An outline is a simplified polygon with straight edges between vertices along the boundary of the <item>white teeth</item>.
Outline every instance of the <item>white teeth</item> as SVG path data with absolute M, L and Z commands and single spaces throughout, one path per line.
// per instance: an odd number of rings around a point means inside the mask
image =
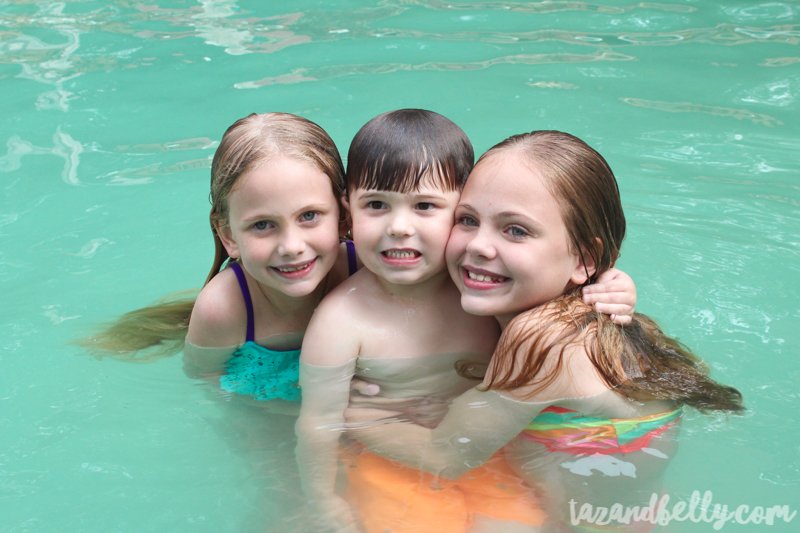
M 411 258 L 415 257 L 415 253 L 412 251 L 405 251 L 389 250 L 385 252 L 387 257 L 393 258 L 404 259 Z
M 467 271 L 469 278 L 474 280 L 483 282 L 500 283 L 502 279 L 498 278 L 493 278 L 489 276 L 484 275 L 475 273 L 470 271 Z
M 305 269 L 310 265 L 307 264 L 305 265 L 293 267 L 285 267 L 283 268 L 277 267 L 275 268 L 281 272 L 288 273 L 294 272 Z

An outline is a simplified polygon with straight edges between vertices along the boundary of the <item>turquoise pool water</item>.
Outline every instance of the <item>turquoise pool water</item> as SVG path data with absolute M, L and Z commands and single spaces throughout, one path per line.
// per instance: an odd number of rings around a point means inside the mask
M 226 126 L 250 112 L 283 111 L 302 115 L 324 126 L 345 153 L 355 131 L 378 112 L 420 106 L 445 114 L 465 129 L 479 153 L 508 135 L 534 129 L 560 129 L 582 137 L 607 157 L 619 180 L 630 229 L 620 264 L 638 282 L 640 307 L 709 362 L 715 377 L 742 390 L 749 412 L 728 420 L 689 414 L 666 482 L 671 498 L 689 500 L 693 491 L 712 491 L 715 504 L 800 508 L 799 381 L 800 169 L 800 1 L 743 1 L 447 2 L 408 0 L 268 3 L 253 1 L 0 1 L 0 295 L 0 531 L 304 531 L 303 514 L 290 473 L 292 424 L 265 418 L 259 410 L 182 374 L 180 356 L 146 366 L 94 360 L 64 343 L 91 326 L 177 290 L 200 286 L 214 254 L 207 223 L 209 160 Z M 724 531 L 796 531 L 800 516 L 787 524 L 724 524 Z M 671 524 L 666 531 L 713 532 L 712 524 L 685 522 Z

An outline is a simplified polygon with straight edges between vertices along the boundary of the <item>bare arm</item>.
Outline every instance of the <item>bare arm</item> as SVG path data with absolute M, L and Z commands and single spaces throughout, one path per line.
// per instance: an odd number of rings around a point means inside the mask
M 191 378 L 200 378 L 220 375 L 224 372 L 225 364 L 236 349 L 244 343 L 246 330 L 247 318 L 245 305 L 234 273 L 229 269 L 217 274 L 198 296 L 189 323 L 183 359 L 185 373 Z
M 585 344 L 580 339 L 565 346 L 556 345 L 549 354 L 563 353 L 563 363 L 557 370 L 549 355 L 542 369 L 545 374 L 556 372 L 554 378 L 544 386 L 527 385 L 508 391 L 483 390 L 492 380 L 492 373 L 498 370 L 491 364 L 483 386 L 468 391 L 453 401 L 446 416 L 434 430 L 411 424 L 398 422 L 398 418 L 380 420 L 377 411 L 372 418 L 379 421 L 372 424 L 364 423 L 364 415 L 348 432 L 372 451 L 389 459 L 450 479 L 456 479 L 471 469 L 483 464 L 498 450 L 517 436 L 543 410 L 549 406 L 576 397 L 594 394 L 608 390 L 608 386 L 600 380 L 587 354 Z M 534 317 L 533 322 L 519 321 L 511 324 L 504 334 L 519 335 L 536 326 L 535 316 L 544 310 L 530 310 Z M 520 367 L 512 370 L 511 380 L 517 372 L 523 371 L 522 357 L 514 361 Z M 520 348 L 520 353 L 530 353 L 530 346 Z
M 388 459 L 450 479 L 456 479 L 487 461 L 492 455 L 519 434 L 549 403 L 521 402 L 494 391 L 481 391 L 476 388 L 466 392 L 453 401 L 446 416 L 435 429 L 429 429 L 418 425 L 385 419 L 372 424 L 361 424 L 348 430 L 350 435 L 354 437 L 371 451 Z
M 358 346 L 345 322 L 347 315 L 335 304 L 323 302 L 312 319 L 305 336 L 301 354 L 300 381 L 303 397 L 300 415 L 296 425 L 298 440 L 296 455 L 301 478 L 302 489 L 313 509 L 337 531 L 355 531 L 355 522 L 348 504 L 334 493 L 338 462 L 339 440 L 344 430 L 344 412 L 348 404 L 351 379 L 354 373 Z
M 224 373 L 226 364 L 238 346 L 234 346 L 222 348 L 210 348 L 197 346 L 187 341 L 184 346 L 183 365 L 184 373 L 191 379 L 217 378 Z

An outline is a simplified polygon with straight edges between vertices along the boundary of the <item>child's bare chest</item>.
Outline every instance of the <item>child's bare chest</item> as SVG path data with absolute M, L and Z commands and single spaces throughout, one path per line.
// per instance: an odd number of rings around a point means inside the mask
M 459 308 L 443 305 L 429 305 L 427 306 L 399 306 L 389 312 L 372 314 L 365 317 L 360 329 L 361 333 L 359 356 L 367 358 L 406 358 L 448 353 L 481 353 L 492 354 L 497 338 L 495 329 L 492 322 L 468 315 Z

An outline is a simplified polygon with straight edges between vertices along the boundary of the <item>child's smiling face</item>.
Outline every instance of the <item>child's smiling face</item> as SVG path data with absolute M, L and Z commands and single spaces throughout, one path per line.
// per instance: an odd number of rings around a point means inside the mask
M 324 279 L 335 263 L 339 247 L 339 210 L 329 177 L 311 164 L 281 156 L 264 164 L 241 177 L 228 198 L 229 216 L 228 224 L 219 228 L 218 232 L 231 258 L 240 258 L 245 270 L 267 290 L 273 289 L 290 296 L 299 297 L 311 294 Z
M 446 269 L 445 250 L 453 223 L 453 216 L 460 194 L 455 191 L 445 191 L 424 179 L 416 190 L 406 193 L 366 189 L 356 189 L 351 192 L 347 203 L 352 219 L 352 231 L 357 253 L 367 269 L 392 284 L 405 285 L 416 284 L 429 280 Z
M 501 153 L 477 165 L 466 183 L 456 213 L 456 220 L 447 249 L 447 257 L 450 273 L 462 293 L 462 307 L 471 314 L 496 316 L 503 325 L 519 313 L 542 304 L 562 294 L 573 284 L 582 284 L 586 277 L 582 263 L 570 244 L 570 239 L 557 202 L 537 168 L 514 153 Z

